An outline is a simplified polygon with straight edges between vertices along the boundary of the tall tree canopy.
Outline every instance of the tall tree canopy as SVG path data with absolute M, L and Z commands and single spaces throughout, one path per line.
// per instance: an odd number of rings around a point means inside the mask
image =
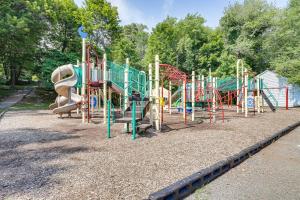
M 160 57 L 161 62 L 168 63 L 178 67 L 182 70 L 189 73 L 193 70 L 199 71 L 206 72 L 210 66 L 210 64 L 216 64 L 214 63 L 207 64 L 204 60 L 211 60 L 210 56 L 213 55 L 207 52 L 212 51 L 213 46 L 206 46 L 206 51 L 204 46 L 208 43 L 210 38 L 213 31 L 203 25 L 205 21 L 203 17 L 197 14 L 188 14 L 184 19 L 178 20 L 175 18 L 167 17 L 164 21 L 160 23 L 154 28 L 152 33 L 149 38 L 148 43 L 147 52 L 145 57 L 146 61 L 151 62 L 157 53 Z M 204 55 L 200 53 L 206 52 L 208 53 Z
M 45 15 L 42 15 L 43 12 L 42 7 L 43 2 L 39 0 L 28 1 L 24 0 L 12 0 L 10 1 L 2 1 L 0 5 L 0 42 L 1 46 L 0 51 L 0 61 L 3 65 L 6 77 L 9 78 L 12 85 L 15 85 L 21 73 L 22 69 L 26 68 L 29 69 L 33 68 L 36 53 L 43 35 L 45 27 L 44 21 Z
M 147 46 L 147 42 L 149 34 L 146 31 L 147 27 L 145 25 L 141 24 L 131 23 L 133 24 L 126 25 L 122 28 L 122 32 L 120 36 L 120 39 L 112 45 L 112 59 L 118 63 L 124 63 L 126 58 L 129 58 L 130 60 L 131 65 L 135 66 L 139 68 L 143 68 L 144 63 L 142 62 L 145 55 L 145 53 Z
M 205 26 L 205 19 L 199 14 L 187 14 L 183 19 L 177 19 L 169 16 L 155 26 L 150 33 L 145 25 L 134 23 L 124 26 L 120 25 L 120 21 L 117 9 L 106 0 L 85 0 L 82 6 L 78 7 L 73 0 L 12 0 L 1 2 L 0 7 L 0 75 L 5 74 L 6 79 L 13 85 L 17 82 L 19 78 L 29 77 L 33 74 L 37 75 L 46 85 L 52 85 L 50 81 L 50 74 L 58 65 L 66 63 L 74 63 L 80 58 L 81 50 L 80 38 L 77 33 L 77 29 L 80 25 L 84 25 L 85 31 L 89 33 L 89 40 L 100 53 L 107 52 L 109 60 L 119 63 L 124 63 L 126 58 L 130 58 L 131 65 L 141 69 L 146 69 L 149 63 L 153 63 L 155 55 L 159 54 L 161 63 L 169 63 L 190 74 L 192 70 L 206 75 L 210 67 L 215 75 L 222 77 L 235 75 L 235 66 L 237 58 L 243 58 L 248 68 L 257 74 L 267 69 L 275 70 L 282 75 L 287 77 L 291 83 L 300 83 L 300 0 L 290 0 L 287 8 L 278 9 L 266 0 L 251 0 L 237 1 L 227 7 L 218 27 L 213 29 Z
M 280 15 L 275 19 L 276 25 L 272 31 L 268 34 L 268 38 L 265 44 L 265 48 L 268 49 L 268 54 L 271 59 L 272 68 L 274 69 L 282 75 L 288 78 L 290 82 L 300 84 L 300 13 L 300 1 L 296 0 L 291 0 L 287 9 L 283 11 L 281 15 Z
M 177 38 L 176 31 L 175 27 L 177 22 L 176 18 L 167 17 L 163 22 L 157 24 L 155 28 L 152 30 L 152 34 L 150 36 L 148 40 L 148 46 L 146 51 L 145 62 L 149 63 L 153 62 L 155 56 L 157 53 L 160 57 L 160 60 L 165 63 L 175 64 L 176 62 L 176 52 Z
M 117 8 L 112 6 L 110 3 L 105 0 L 85 0 L 84 6 L 81 10 L 81 23 L 85 26 L 86 30 L 90 35 L 90 39 L 100 48 L 104 49 L 111 45 L 114 40 L 118 39 L 120 33 L 119 18 Z
M 237 57 L 242 58 L 248 63 L 253 70 L 257 72 L 261 72 L 269 67 L 269 60 L 265 56 L 265 52 L 269 50 L 263 48 L 266 33 L 273 28 L 272 20 L 278 11 L 275 7 L 270 4 L 265 0 L 244 0 L 244 3 L 237 2 L 229 6 L 225 11 L 224 15 L 220 21 L 221 30 L 223 31 L 224 37 L 225 47 L 229 52 Z

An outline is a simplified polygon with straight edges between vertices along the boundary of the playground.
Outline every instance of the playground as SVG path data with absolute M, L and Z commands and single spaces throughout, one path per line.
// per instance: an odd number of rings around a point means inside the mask
M 256 1 L 245 0 L 212 2 L 188 1 L 131 1 L 95 0 L 77 0 L 39 1 L 13 0 L 0 5 L 0 11 L 7 14 L 2 16 L 0 66 L 0 199 L 68 199 L 141 200 L 218 199 L 272 199 L 297 198 L 300 193 L 297 183 L 299 172 L 299 138 L 300 114 L 299 31 L 298 27 L 300 4 L 295 0 L 287 0 L 284 7 L 266 0 Z M 224 16 L 212 16 L 222 11 Z M 226 198 L 224 194 L 233 192 Z M 217 20 L 213 24 L 210 19 Z
M 212 125 L 208 123 L 189 122 L 185 125 L 181 114 L 166 115 L 165 120 L 169 125 L 169 129 L 160 133 L 140 136 L 133 142 L 127 133 L 120 134 L 119 129 L 123 128 L 123 124 L 113 125 L 111 132 L 111 138 L 107 140 L 105 132 L 106 126 L 102 124 L 81 124 L 76 117 L 59 119 L 48 110 L 26 111 L 9 111 L 1 121 L 1 129 L 0 133 L 1 141 L 1 182 L 5 185 L 0 194 L 0 198 L 9 197 L 14 199 L 23 198 L 31 198 L 36 199 L 45 198 L 50 196 L 54 199 L 81 199 L 85 197 L 107 199 L 138 199 L 147 198 L 149 194 L 176 181 L 238 152 L 256 142 L 268 137 L 274 132 L 298 120 L 300 116 L 300 109 L 292 109 L 288 111 L 279 109 L 275 114 L 269 109 L 262 115 L 246 118 L 238 116 L 234 111 L 226 113 L 225 123 L 219 122 Z
M 300 109 L 289 107 L 288 89 L 284 87 L 286 103 L 280 108 L 276 99 L 261 77 L 249 77 L 241 59 L 236 62 L 236 77 L 219 78 L 213 77 L 210 70 L 207 77 L 196 75 L 194 70 L 190 76 L 174 66 L 160 63 L 158 54 L 154 60 L 154 65 L 149 64 L 147 73 L 131 66 L 128 58 L 123 65 L 108 61 L 105 53 L 101 59 L 91 45 L 87 44 L 83 36 L 82 41 L 82 63 L 61 65 L 54 70 L 51 77 L 57 96 L 54 103 L 49 104 L 49 111 L 40 107 L 17 110 L 34 100 L 35 104 L 39 104 L 39 90 L 34 89 L 6 112 L 1 122 L 0 136 L 2 176 L 0 181 L 5 185 L 0 194 L 0 198 L 43 198 L 50 196 L 54 199 L 80 199 L 84 198 L 123 199 L 139 199 L 146 198 L 152 193 L 200 170 L 208 167 L 221 160 L 225 159 L 270 136 L 275 132 L 297 121 L 300 116 Z M 48 101 L 53 92 L 41 98 Z
M 82 39 L 82 63 L 59 65 L 52 73 L 51 79 L 57 96 L 54 103 L 50 103 L 48 110 L 43 109 L 43 105 L 51 99 L 54 93 L 44 92 L 42 98 L 40 89 L 29 90 L 7 109 L 2 116 L 0 134 L 1 159 L 0 163 L 2 176 L 0 181 L 5 187 L 0 193 L 0 198 L 25 199 L 37 199 L 50 197 L 54 199 L 81 199 L 85 198 L 118 199 L 145 199 L 152 193 L 213 164 L 225 159 L 270 136 L 275 132 L 297 121 L 300 116 L 300 109 L 289 107 L 289 88 L 281 88 L 286 101 L 283 107 L 279 107 L 277 100 L 262 78 L 258 76 L 250 78 L 242 60 L 238 58 L 236 66 L 236 77 L 215 78 L 210 71 L 207 77 L 193 71 L 190 75 L 181 71 L 175 66 L 160 63 L 159 55 L 155 55 L 154 64 L 150 63 L 146 72 L 131 66 L 128 58 L 123 65 L 108 61 L 105 53 L 101 59 L 92 45 L 86 43 L 84 35 Z M 37 105 L 26 110 L 26 105 Z

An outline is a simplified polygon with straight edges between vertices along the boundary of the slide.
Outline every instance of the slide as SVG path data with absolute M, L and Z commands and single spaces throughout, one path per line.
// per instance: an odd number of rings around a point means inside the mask
M 80 103 L 81 103 L 81 96 L 71 92 L 71 88 L 77 83 L 77 76 L 74 69 L 73 68 L 72 64 L 67 64 L 69 65 L 64 65 L 59 67 L 55 70 L 53 72 L 51 78 L 51 80 L 54 84 L 55 91 L 60 95 L 56 98 L 55 103 L 51 104 L 48 108 L 53 109 L 53 113 L 58 114 L 67 113 L 78 108 Z
M 263 98 L 273 112 L 277 111 L 276 110 L 275 106 L 274 106 L 263 90 L 261 90 L 261 94 Z
M 172 98 L 171 96 L 172 99 L 172 102 L 176 99 L 180 98 L 181 93 L 182 89 L 180 86 L 175 92 L 176 93 L 172 94 Z

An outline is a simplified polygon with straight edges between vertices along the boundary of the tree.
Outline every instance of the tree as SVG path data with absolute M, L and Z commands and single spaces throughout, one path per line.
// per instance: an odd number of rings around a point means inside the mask
M 62 52 L 69 51 L 77 51 L 80 47 L 80 38 L 78 35 L 77 30 L 80 24 L 78 21 L 79 15 L 79 9 L 73 0 L 50 0 L 48 4 L 47 14 L 48 18 L 48 23 L 49 25 L 46 36 L 43 40 L 44 46 L 48 49 L 58 49 Z
M 2 63 L 4 68 L 6 77 L 9 77 L 10 83 L 14 86 L 18 80 L 21 73 L 22 69 L 27 68 L 33 68 L 33 63 L 35 59 L 35 54 L 39 46 L 39 41 L 41 40 L 45 27 L 43 15 L 39 13 L 41 13 L 42 2 L 35 0 L 31 1 L 21 0 L 13 0 L 9 1 L 5 1 L 0 4 L 0 41 L 1 45 L 0 52 L 0 63 Z
M 190 74 L 194 70 L 204 74 L 212 64 L 216 68 L 219 64 L 217 56 L 221 55 L 223 44 L 219 31 L 216 35 L 214 30 L 210 30 L 209 28 L 204 26 L 205 19 L 198 14 L 188 14 L 184 19 L 178 20 L 174 18 L 167 17 L 164 21 L 160 23 L 153 29 L 153 33 L 149 36 L 146 58 L 146 62 L 152 62 L 154 58 L 155 54 L 159 54 L 161 62 L 171 64 L 178 67 L 181 70 Z
M 271 59 L 271 63 L 273 67 L 277 72 L 283 76 L 287 77 L 290 82 L 300 84 L 300 22 L 300 2 L 297 0 L 291 0 L 287 9 L 283 11 L 282 15 L 280 15 L 275 19 L 276 27 L 268 34 L 268 38 L 265 44 L 265 48 L 269 50 L 268 54 Z
M 119 40 L 115 42 L 112 46 L 112 56 L 113 60 L 120 64 L 124 63 L 126 58 L 130 58 L 130 64 L 141 69 L 144 65 L 142 61 L 145 55 L 145 53 L 147 45 L 148 36 L 149 34 L 144 30 L 148 28 L 145 25 L 141 24 L 131 23 L 133 24 L 126 25 L 122 28 L 122 32 Z
M 177 22 L 176 18 L 167 17 L 163 22 L 157 24 L 155 28 L 153 29 L 152 33 L 149 37 L 147 47 L 145 58 L 145 63 L 153 63 L 156 54 L 160 55 L 160 61 L 163 63 L 167 63 L 171 64 L 176 65 L 177 58 L 176 53 L 176 49 L 178 38 L 176 34 L 176 22 Z
M 80 22 L 85 26 L 85 30 L 90 34 L 90 39 L 99 47 L 103 49 L 107 48 L 110 45 L 114 42 L 114 40 L 118 39 L 120 33 L 119 18 L 118 13 L 116 7 L 112 7 L 112 5 L 105 0 L 85 0 L 84 6 L 81 10 Z
M 245 62 L 249 64 L 254 71 L 259 72 L 263 71 L 270 66 L 269 61 L 265 56 L 268 49 L 264 49 L 263 46 L 266 34 L 271 30 L 274 25 L 272 20 L 279 10 L 270 4 L 268 4 L 266 0 L 244 0 L 244 2 L 242 3 L 237 2 L 226 9 L 224 15 L 220 21 L 220 25 L 224 35 L 225 43 L 225 47 L 230 53 L 234 55 L 238 58 L 243 58 Z
M 197 70 L 203 74 L 207 74 L 209 68 L 213 69 L 211 70 L 213 71 L 217 70 L 220 66 L 224 58 L 222 55 L 224 48 L 224 44 L 221 32 L 217 29 L 218 30 L 211 30 L 208 35 L 207 42 L 202 45 L 199 50 L 198 62 L 201 67 Z
M 204 26 L 205 19 L 201 15 L 197 14 L 189 14 L 183 19 L 179 20 L 176 26 L 177 37 L 180 38 L 177 44 L 178 66 L 180 69 L 189 73 L 193 70 L 201 71 L 202 67 L 203 68 L 207 66 L 202 66 L 198 59 L 202 56 L 199 51 L 202 46 L 208 42 L 209 29 Z

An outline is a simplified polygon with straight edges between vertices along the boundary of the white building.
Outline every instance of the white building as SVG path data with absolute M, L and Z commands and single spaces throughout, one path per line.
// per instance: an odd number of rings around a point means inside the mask
M 264 89 L 265 93 L 269 92 L 266 90 L 269 90 L 273 95 L 278 102 L 278 106 L 281 107 L 285 107 L 286 105 L 286 87 L 288 87 L 288 105 L 289 107 L 293 107 L 300 106 L 300 86 L 298 85 L 288 84 L 287 78 L 283 77 L 272 71 L 268 70 L 267 70 L 262 73 L 258 75 L 262 80 L 263 78 Z

